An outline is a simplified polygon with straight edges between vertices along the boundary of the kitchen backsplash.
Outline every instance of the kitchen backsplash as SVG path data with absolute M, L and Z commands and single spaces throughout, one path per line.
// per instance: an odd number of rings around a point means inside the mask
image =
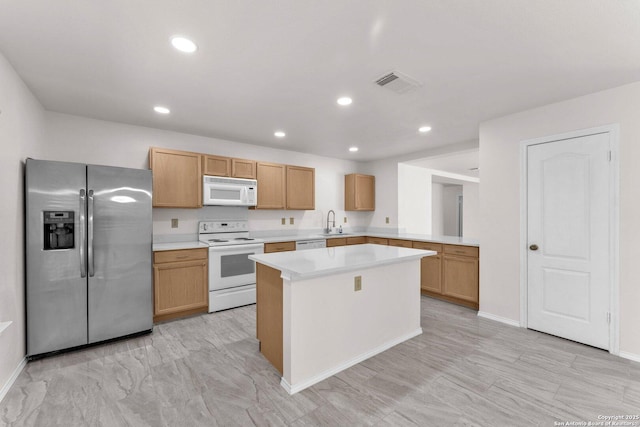
M 327 211 L 323 210 L 289 211 L 285 210 L 249 210 L 244 207 L 207 206 L 199 209 L 176 209 L 154 208 L 153 213 L 153 238 L 155 243 L 196 240 L 199 221 L 217 219 L 223 220 L 228 219 L 248 220 L 251 233 L 258 235 L 293 235 L 309 231 L 316 232 L 326 227 Z M 347 212 L 335 209 L 336 227 L 342 226 L 344 231 L 362 231 L 368 227 L 372 216 L 372 212 Z M 177 219 L 178 223 L 176 228 L 172 228 L 172 222 Z M 284 217 L 285 225 L 281 223 Z M 346 216 L 347 222 L 343 222 Z

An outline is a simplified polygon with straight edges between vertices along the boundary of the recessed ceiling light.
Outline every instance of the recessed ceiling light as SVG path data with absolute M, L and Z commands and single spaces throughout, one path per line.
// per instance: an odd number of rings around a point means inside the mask
M 274 137 L 275 136 L 279 138 L 282 138 L 286 136 L 286 133 L 282 131 L 277 131 L 274 133 Z
M 188 53 L 194 53 L 197 49 L 197 45 L 191 40 L 181 36 L 175 36 L 171 38 L 171 44 L 177 49 L 183 52 Z
M 156 106 L 153 108 L 156 113 L 163 114 L 168 114 L 170 113 L 170 109 L 166 107 L 162 106 Z
M 432 129 L 431 128 L 430 126 L 423 126 L 418 129 L 420 131 L 418 132 L 424 133 L 428 132 Z
M 349 97 L 340 97 L 337 101 L 338 104 L 344 106 L 350 105 L 352 103 L 352 99 Z
M 349 150 L 351 152 L 357 152 L 359 150 L 358 147 L 352 146 L 354 147 L 350 147 Z

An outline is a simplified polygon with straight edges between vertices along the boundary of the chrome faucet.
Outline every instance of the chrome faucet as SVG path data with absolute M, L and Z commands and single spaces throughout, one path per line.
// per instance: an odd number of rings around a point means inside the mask
M 332 223 L 334 228 L 335 228 L 335 213 L 333 210 L 329 210 L 327 216 L 327 226 L 325 230 L 325 231 L 327 234 L 331 233 L 331 229 L 329 226 L 330 220 L 329 220 L 331 212 L 332 214 L 333 212 L 333 219 Z

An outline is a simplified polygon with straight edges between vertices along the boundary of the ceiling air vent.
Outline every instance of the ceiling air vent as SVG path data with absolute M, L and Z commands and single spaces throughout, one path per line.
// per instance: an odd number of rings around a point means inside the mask
M 375 84 L 381 87 L 387 88 L 395 92 L 400 94 L 408 92 L 422 86 L 421 82 L 402 73 L 397 71 L 393 71 L 375 80 Z

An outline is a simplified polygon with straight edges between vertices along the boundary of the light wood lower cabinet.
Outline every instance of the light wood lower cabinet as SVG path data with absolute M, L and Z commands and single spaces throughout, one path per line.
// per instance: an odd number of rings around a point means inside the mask
M 269 253 L 289 251 L 296 251 L 296 241 L 287 241 L 285 242 L 265 243 L 264 248 L 264 253 Z
M 366 237 L 364 236 L 357 236 L 355 237 L 347 237 L 346 240 L 346 244 L 349 245 L 365 244 L 366 242 Z
M 454 245 L 444 245 L 442 262 L 443 278 L 442 294 L 448 297 L 455 298 L 469 303 L 468 305 L 472 306 L 477 309 L 479 300 L 479 253 L 478 248 Z
M 411 248 L 413 247 L 412 243 L 414 242 L 408 240 L 394 239 L 388 239 L 388 245 L 391 246 L 403 247 L 407 248 Z
M 154 322 L 165 320 L 208 311 L 208 249 L 204 248 L 154 252 Z
M 343 246 L 347 245 L 347 239 L 345 238 L 332 238 L 326 240 L 326 246 L 328 247 L 332 247 Z
M 367 243 L 384 245 L 388 245 L 388 239 L 384 238 L 375 237 L 371 237 L 367 236 L 366 239 L 366 241 Z

